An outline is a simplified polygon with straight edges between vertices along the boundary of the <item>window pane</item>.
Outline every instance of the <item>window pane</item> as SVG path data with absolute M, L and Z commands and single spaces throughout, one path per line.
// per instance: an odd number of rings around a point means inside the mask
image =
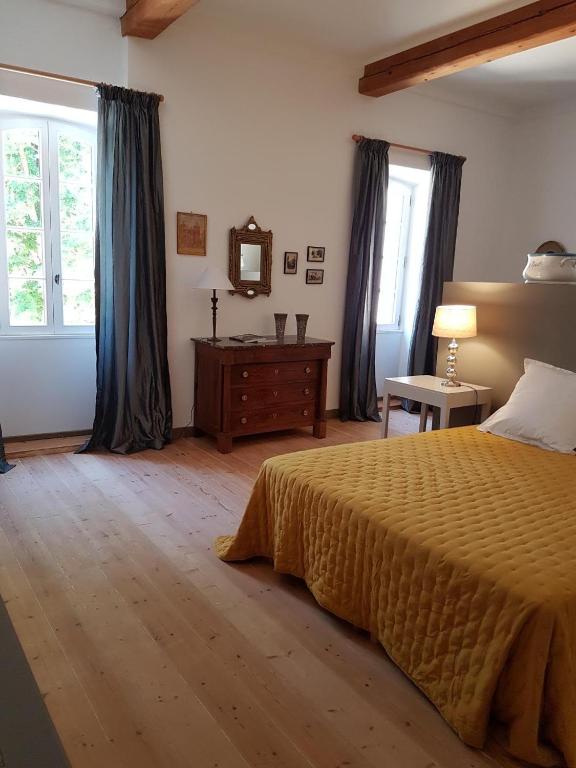
M 44 263 L 41 233 L 31 231 L 21 231 L 7 230 L 7 240 L 8 272 L 10 277 L 44 277 Z
M 6 214 L 7 226 L 42 228 L 41 193 L 41 187 L 39 182 L 6 180 Z
M 71 326 L 90 326 L 95 324 L 94 279 L 90 280 L 64 280 L 62 285 L 63 299 L 64 325 Z
M 60 221 L 62 231 L 66 230 L 91 232 L 93 227 L 92 196 L 92 188 L 89 186 L 82 186 L 71 183 L 61 183 L 60 188 Z
M 60 245 L 62 276 L 63 321 L 65 326 L 92 326 L 95 321 L 94 294 L 94 233 L 93 206 L 94 202 L 92 165 L 93 159 L 93 148 L 91 143 L 72 135 L 63 132 L 58 134 L 58 160 L 60 216 Z
M 10 324 L 22 326 L 40 326 L 46 324 L 46 310 L 45 281 L 40 279 L 9 278 L 9 302 Z
M 89 280 L 94 281 L 94 244 L 92 234 L 74 233 L 66 233 L 62 235 L 61 242 L 62 273 L 64 278 L 68 278 Z
M 4 131 L 3 138 L 4 172 L 6 176 L 40 177 L 40 138 L 38 129 L 12 129 Z
M 61 182 L 71 181 L 80 182 L 84 184 L 91 180 L 92 174 L 92 144 L 78 139 L 66 134 L 60 133 L 58 139 L 58 151 L 59 173 Z
M 377 321 L 379 325 L 394 325 L 398 322 L 399 308 L 399 299 L 398 292 L 400 285 L 400 278 L 405 254 L 403 246 L 404 238 L 403 228 L 405 223 L 403 220 L 409 191 L 405 185 L 390 179 L 388 191 L 382 267 Z

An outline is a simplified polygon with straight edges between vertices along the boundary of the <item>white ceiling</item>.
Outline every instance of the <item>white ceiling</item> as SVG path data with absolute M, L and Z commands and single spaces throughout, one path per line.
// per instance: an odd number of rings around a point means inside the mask
M 534 108 L 540 108 L 560 102 L 576 102 L 576 37 L 565 40 L 506 57 L 419 87 L 419 91 L 433 96 L 452 98 L 472 105 L 476 104 L 486 109 L 504 114 L 518 114 Z
M 202 11 L 212 15 L 239 16 L 278 26 L 300 38 L 307 38 L 332 49 L 351 55 L 376 56 L 425 40 L 430 37 L 523 5 L 527 0 L 463 0 L 239 0 L 201 0 Z M 117 16 L 125 11 L 125 0 L 47 0 L 54 2 Z
M 285 32 L 350 56 L 361 57 L 366 64 L 370 60 L 425 41 L 429 39 L 526 4 L 526 0 L 428 0 L 201 0 L 202 12 L 229 18 L 233 16 L 281 27 Z
M 119 18 L 124 12 L 126 7 L 125 0 L 49 0 L 47 1 L 61 5 L 66 5 L 85 9 L 97 13 L 113 16 Z
M 201 0 L 202 13 L 220 16 L 223 23 L 234 14 L 251 21 L 279 26 L 287 33 L 348 56 L 360 75 L 363 64 L 527 4 L 528 0 L 466 0 L 381 0 L 263 0 Z M 453 101 L 484 110 L 510 116 L 551 103 L 576 97 L 576 37 L 518 54 L 417 87 L 419 91 L 433 97 Z
M 526 5 L 526 0 L 435 0 L 201 0 L 200 6 L 188 12 L 220 17 L 224 24 L 233 17 L 242 18 L 247 22 L 279 29 L 295 38 L 349 57 L 360 75 L 363 64 L 490 17 Z M 561 100 L 576 99 L 576 37 L 561 42 L 518 54 L 418 87 L 419 91 L 437 98 L 443 98 L 503 114 L 513 114 Z M 125 0 L 48 0 L 118 17 L 125 11 Z

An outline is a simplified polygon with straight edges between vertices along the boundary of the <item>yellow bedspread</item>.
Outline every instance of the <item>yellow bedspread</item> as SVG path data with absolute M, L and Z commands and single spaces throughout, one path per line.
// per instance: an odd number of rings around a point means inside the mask
M 576 457 L 553 453 L 482 433 L 469 427 L 400 438 L 324 448 L 275 457 L 263 463 L 237 535 L 219 538 L 216 551 L 222 559 L 232 561 L 260 555 L 272 558 L 276 570 L 303 578 L 320 605 L 376 636 L 391 657 L 417 684 L 466 743 L 481 748 L 496 731 L 510 755 L 541 766 L 563 765 L 576 766 Z

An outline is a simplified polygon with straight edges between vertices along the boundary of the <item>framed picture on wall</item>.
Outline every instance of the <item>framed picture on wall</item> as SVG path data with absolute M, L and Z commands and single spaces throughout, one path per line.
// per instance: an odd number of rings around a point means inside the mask
M 285 252 L 284 257 L 284 274 L 297 274 L 298 252 Z
M 308 262 L 324 262 L 325 258 L 325 247 L 312 246 L 308 246 L 307 253 L 307 258 Z
M 206 256 L 207 226 L 207 215 L 183 212 L 177 212 L 177 253 L 183 255 L 202 256 Z
M 323 284 L 324 274 L 324 269 L 306 269 L 306 284 L 314 284 L 316 285 Z

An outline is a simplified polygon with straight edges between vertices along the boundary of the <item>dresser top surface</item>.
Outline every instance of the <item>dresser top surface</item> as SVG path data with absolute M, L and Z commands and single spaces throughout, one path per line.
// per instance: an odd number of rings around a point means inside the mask
M 298 348 L 330 345 L 331 347 L 336 342 L 308 337 L 302 342 L 298 342 L 297 337 L 286 335 L 282 341 L 278 341 L 275 335 L 266 337 L 266 341 L 255 343 L 249 343 L 233 340 L 228 337 L 224 337 L 215 343 L 209 338 L 191 338 L 194 343 L 201 344 L 218 349 L 225 350 L 268 348 L 282 349 L 287 348 Z

